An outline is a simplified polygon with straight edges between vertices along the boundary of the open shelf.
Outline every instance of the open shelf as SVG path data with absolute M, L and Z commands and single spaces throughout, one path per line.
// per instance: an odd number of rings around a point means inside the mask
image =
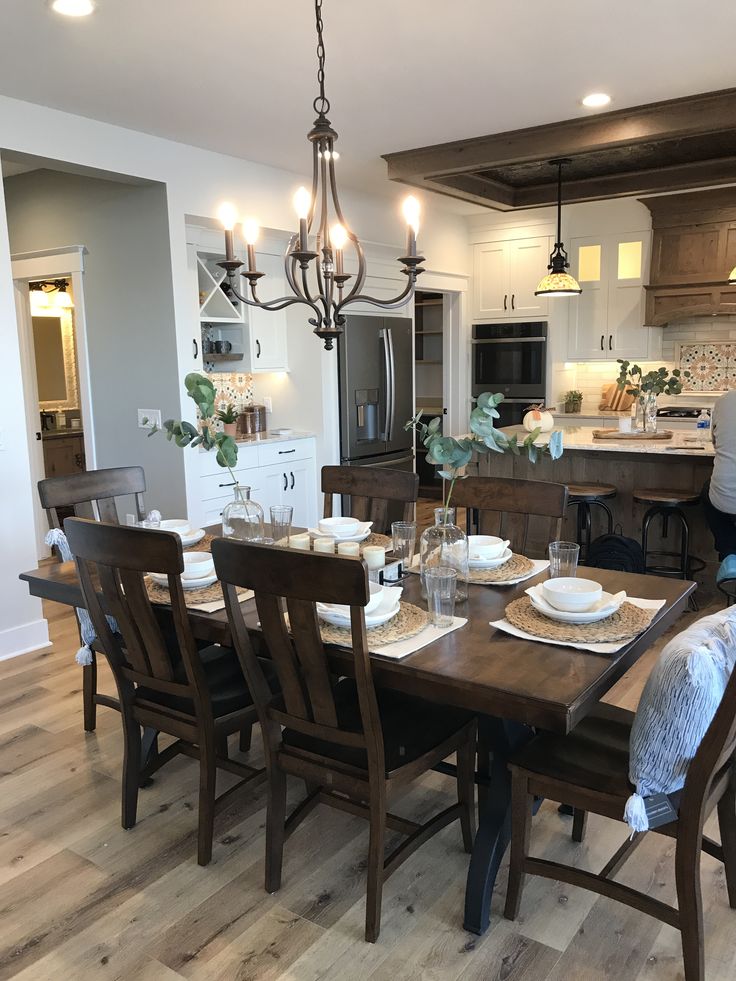
M 201 322 L 243 323 L 243 317 L 239 301 L 231 301 L 222 289 L 225 278 L 225 271 L 216 264 L 224 258 L 221 254 L 198 252 L 197 257 L 197 271 L 199 295 L 199 314 Z

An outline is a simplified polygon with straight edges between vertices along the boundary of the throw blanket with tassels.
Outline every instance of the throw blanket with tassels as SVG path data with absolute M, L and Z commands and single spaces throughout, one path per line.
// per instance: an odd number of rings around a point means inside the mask
M 96 633 L 89 614 L 85 608 L 76 608 L 75 612 L 79 623 L 81 637 L 83 644 L 76 653 L 75 660 L 80 666 L 92 665 L 93 657 L 90 645 L 95 638 Z M 65 533 L 60 529 L 51 529 L 45 539 L 46 544 L 57 548 L 63 561 L 74 561 L 74 556 L 71 551 Z M 108 616 L 107 619 L 112 631 L 117 633 L 118 627 L 114 618 Z

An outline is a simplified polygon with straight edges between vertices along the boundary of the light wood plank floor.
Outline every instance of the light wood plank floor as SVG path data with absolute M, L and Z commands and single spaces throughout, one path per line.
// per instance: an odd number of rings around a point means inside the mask
M 195 864 L 197 764 L 185 759 L 172 763 L 141 796 L 138 826 L 127 833 L 119 827 L 121 742 L 118 715 L 102 708 L 96 734 L 82 733 L 81 674 L 73 659 L 77 644 L 74 621 L 67 609 L 47 604 L 54 648 L 0 663 L 0 978 L 150 981 L 256 979 L 415 981 L 486 979 L 522 981 L 666 981 L 682 978 L 678 936 L 673 929 L 585 892 L 543 880 L 529 880 L 519 921 L 511 925 L 501 917 L 507 868 L 499 876 L 491 929 L 482 939 L 462 931 L 463 890 L 467 864 L 457 826 L 448 828 L 417 852 L 390 880 L 385 890 L 382 934 L 374 946 L 363 943 L 366 828 L 361 820 L 323 808 L 312 814 L 287 845 L 282 890 L 272 897 L 263 892 L 264 789 L 235 800 L 217 823 L 213 863 L 204 870 Z M 583 846 L 570 842 L 570 820 L 545 803 L 534 823 L 534 846 L 538 853 L 599 868 L 625 837 L 623 826 L 593 817 Z M 708 979 L 722 981 L 736 977 L 736 914 L 727 907 L 722 869 L 706 855 L 703 860 Z M 671 842 L 649 836 L 623 879 L 669 901 L 674 899 Z M 394 809 L 416 818 L 451 799 L 452 783 L 433 773 L 412 787 Z M 610 696 L 623 705 L 634 706 L 652 658 L 645 659 Z M 260 738 L 255 736 L 250 758 L 261 760 Z M 109 672 L 102 665 L 102 687 L 111 689 Z

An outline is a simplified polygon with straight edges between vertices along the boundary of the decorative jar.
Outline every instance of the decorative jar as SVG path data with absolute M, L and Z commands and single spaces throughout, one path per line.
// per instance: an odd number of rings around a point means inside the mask
M 261 505 L 250 499 L 251 487 L 235 484 L 233 489 L 234 499 L 223 509 L 222 520 L 223 536 L 250 541 L 261 541 L 264 536 L 264 513 Z
M 449 566 L 457 571 L 456 603 L 467 600 L 468 561 L 468 545 L 467 536 L 455 523 L 455 508 L 440 507 L 434 509 L 435 525 L 425 529 L 420 538 L 420 575 L 422 597 L 427 598 L 425 573 L 428 568 L 438 566 Z

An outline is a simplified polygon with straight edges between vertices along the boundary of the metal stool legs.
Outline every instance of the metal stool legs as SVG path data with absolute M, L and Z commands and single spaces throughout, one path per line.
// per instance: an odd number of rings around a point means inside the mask
M 577 506 L 576 526 L 577 530 L 576 542 L 581 546 L 581 563 L 587 558 L 591 542 L 592 528 L 592 521 L 591 506 L 595 505 L 603 509 L 607 516 L 607 533 L 612 534 L 614 525 L 613 513 L 607 504 L 602 500 L 595 499 L 591 500 L 580 499 L 570 501 L 568 506 Z
M 643 520 L 642 531 L 642 549 L 644 554 L 645 572 L 660 575 L 686 579 L 691 575 L 691 565 L 693 561 L 689 553 L 689 526 L 685 513 L 677 506 L 654 505 L 648 509 Z M 678 552 L 658 549 L 650 551 L 648 545 L 649 529 L 652 521 L 660 515 L 662 519 L 662 537 L 667 538 L 669 531 L 669 519 L 676 519 L 680 527 L 680 548 Z M 654 557 L 665 558 L 675 558 L 679 560 L 678 565 L 654 565 L 649 562 L 650 555 Z M 692 595 L 689 602 L 692 609 L 696 611 L 700 608 Z

